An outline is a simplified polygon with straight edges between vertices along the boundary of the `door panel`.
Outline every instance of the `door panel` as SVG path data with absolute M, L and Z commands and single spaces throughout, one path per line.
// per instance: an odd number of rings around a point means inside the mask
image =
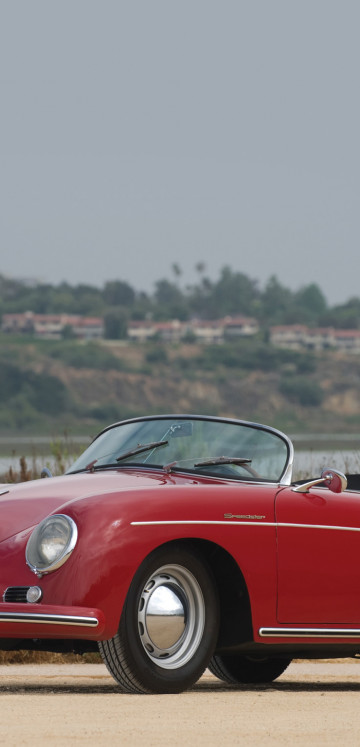
M 276 509 L 278 552 L 278 621 L 282 623 L 329 624 L 360 624 L 360 498 L 355 494 L 347 493 L 335 494 L 324 488 L 311 489 L 309 493 L 297 493 L 287 488 L 277 494 Z

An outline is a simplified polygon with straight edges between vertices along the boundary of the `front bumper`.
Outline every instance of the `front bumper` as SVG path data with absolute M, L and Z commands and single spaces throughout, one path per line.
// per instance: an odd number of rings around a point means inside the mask
M 100 640 L 105 627 L 105 617 L 102 611 L 98 609 L 81 607 L 71 607 L 37 604 L 9 604 L 5 603 L 0 605 L 0 638 L 30 638 L 85 639 Z

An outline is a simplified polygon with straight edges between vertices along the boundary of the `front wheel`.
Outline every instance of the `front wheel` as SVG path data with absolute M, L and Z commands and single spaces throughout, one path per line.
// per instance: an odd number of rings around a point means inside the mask
M 209 664 L 209 668 L 212 673 L 220 679 L 231 684 L 254 684 L 267 683 L 271 682 L 281 675 L 291 662 L 291 658 L 271 657 L 267 657 L 259 658 L 254 656 L 220 655 L 215 654 L 212 658 Z
M 160 549 L 151 554 L 139 568 L 131 584 L 124 606 L 117 634 L 110 641 L 99 642 L 100 652 L 109 670 L 125 692 L 140 693 L 177 693 L 191 686 L 201 675 L 208 664 L 216 644 L 219 625 L 219 610 L 215 587 L 210 571 L 196 552 L 179 547 Z

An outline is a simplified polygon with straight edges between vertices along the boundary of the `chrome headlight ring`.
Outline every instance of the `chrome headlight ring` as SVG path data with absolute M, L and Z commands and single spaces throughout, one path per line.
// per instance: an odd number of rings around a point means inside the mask
M 62 514 L 55 514 L 44 519 L 33 531 L 27 543 L 25 556 L 27 564 L 34 573 L 39 577 L 52 572 L 61 567 L 68 560 L 76 545 L 78 536 L 78 532 L 76 524 L 69 516 Z

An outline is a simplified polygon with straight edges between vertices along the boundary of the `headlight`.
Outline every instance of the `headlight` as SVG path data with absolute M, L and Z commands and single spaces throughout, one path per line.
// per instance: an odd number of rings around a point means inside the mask
M 32 533 L 28 541 L 26 549 L 26 562 L 34 573 L 39 576 L 52 572 L 61 566 L 68 558 L 76 545 L 78 532 L 75 522 L 68 516 L 59 514 L 51 516 L 42 521 Z

